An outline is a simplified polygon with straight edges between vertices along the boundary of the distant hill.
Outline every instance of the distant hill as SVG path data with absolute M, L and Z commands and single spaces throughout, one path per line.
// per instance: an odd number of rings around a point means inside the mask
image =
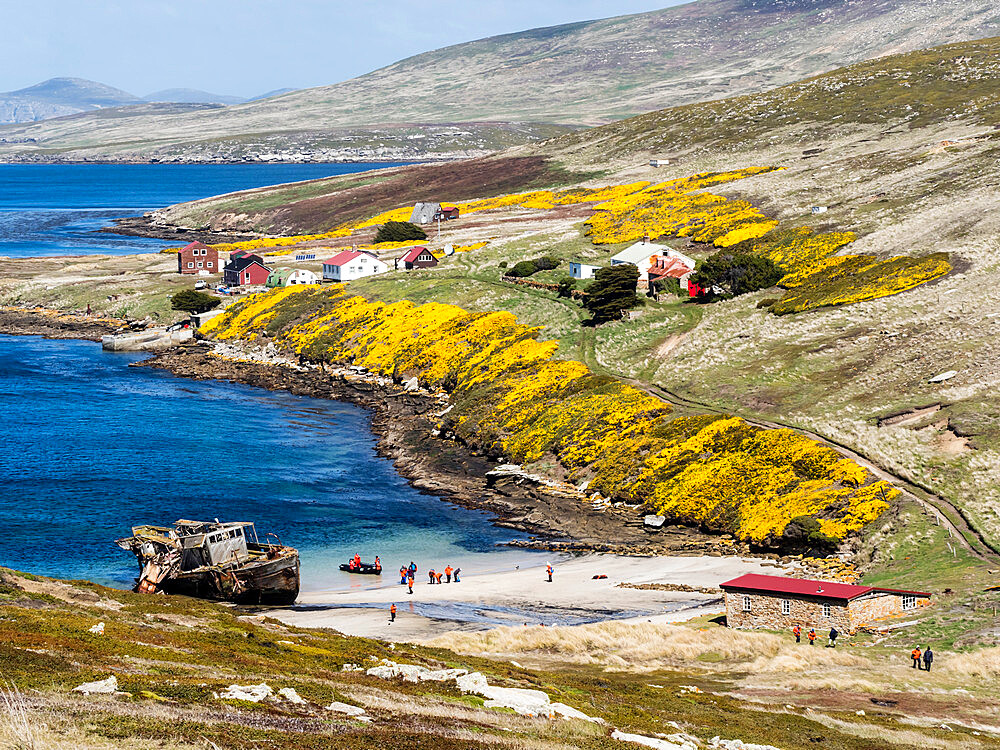
M 60 77 L 18 90 L 0 93 L 0 123 L 19 123 L 32 122 L 92 110 L 138 103 L 142 100 L 128 92 L 96 82 L 79 78 Z
M 230 105 L 246 102 L 246 98 L 234 96 L 215 94 L 197 89 L 181 88 L 173 88 L 159 91 L 146 95 L 142 100 L 150 102 L 187 103 L 197 103 Z
M 283 95 L 298 90 L 294 88 L 279 88 L 251 98 L 245 101 L 258 101 L 264 99 Z
M 541 123 L 575 127 L 602 124 L 661 108 L 761 91 L 867 59 L 995 34 L 1000 26 L 1000 8 L 989 0 L 699 0 L 688 4 L 647 13 L 570 24 L 493 37 L 417 55 L 350 81 L 194 114 L 156 115 L 124 112 L 111 123 L 105 118 L 75 118 L 0 130 L 0 158 L 196 159 L 223 144 L 227 159 L 254 159 L 263 154 L 300 154 L 313 151 L 316 159 L 329 158 L 330 151 L 322 148 L 333 132 L 348 129 L 357 155 L 380 150 L 380 128 L 390 124 Z

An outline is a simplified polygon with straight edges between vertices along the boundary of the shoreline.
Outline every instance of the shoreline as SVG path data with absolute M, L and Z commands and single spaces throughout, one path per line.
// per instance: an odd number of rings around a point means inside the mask
M 422 569 L 418 573 L 412 596 L 393 573 L 378 583 L 359 583 L 350 589 L 305 592 L 292 607 L 255 611 L 251 616 L 265 615 L 291 626 L 333 629 L 348 635 L 398 642 L 426 642 L 450 632 L 486 631 L 497 627 L 573 626 L 608 621 L 627 623 L 677 623 L 725 612 L 719 583 L 744 573 L 775 573 L 780 566 L 769 560 L 750 557 L 661 556 L 654 558 L 592 553 L 569 559 L 552 559 L 555 569 L 552 584 L 547 581 L 543 566 L 522 566 L 503 571 L 464 576 L 460 583 L 429 585 Z M 391 603 L 397 606 L 397 621 L 390 623 L 387 611 Z M 654 588 L 642 587 L 651 583 L 668 585 Z

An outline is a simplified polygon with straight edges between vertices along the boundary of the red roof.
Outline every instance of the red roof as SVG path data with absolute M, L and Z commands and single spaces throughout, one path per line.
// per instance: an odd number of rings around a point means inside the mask
M 182 248 L 182 251 L 185 251 L 193 249 L 210 249 L 210 247 L 199 241 L 194 241 Z
M 418 258 L 420 254 L 426 250 L 426 247 L 414 247 L 409 250 L 401 259 L 402 262 L 408 262 L 412 263 Z
M 345 250 L 322 263 L 325 265 L 330 265 L 341 266 L 361 256 L 361 252 L 350 250 Z
M 681 261 L 674 258 L 667 258 L 656 262 L 649 270 L 650 275 L 656 278 L 670 277 L 679 279 L 694 271 Z
M 873 587 L 806 579 L 801 579 L 755 574 L 747 574 L 720 584 L 724 590 L 729 588 L 767 593 L 818 597 L 848 601 L 873 592 L 907 594 L 930 597 L 931 593 Z

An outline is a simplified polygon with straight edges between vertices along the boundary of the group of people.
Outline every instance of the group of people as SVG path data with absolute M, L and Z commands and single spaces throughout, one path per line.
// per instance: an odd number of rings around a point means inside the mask
M 438 584 L 456 582 L 460 582 L 460 578 L 461 568 L 457 568 L 447 565 L 441 572 L 437 572 L 433 569 L 428 571 L 429 584 Z M 408 585 L 408 593 L 412 594 L 417 570 L 417 566 L 412 560 L 408 566 L 401 566 L 400 571 L 400 585 Z
M 930 645 L 922 651 L 918 645 L 911 652 L 912 667 L 921 670 L 930 671 L 934 656 Z
M 360 571 L 363 565 L 360 554 L 355 554 L 355 556 L 348 561 L 348 571 Z M 379 556 L 376 555 L 373 566 L 376 572 L 380 574 L 382 569 L 381 561 Z
M 828 636 L 829 640 L 827 647 L 836 648 L 836 640 L 841 634 L 832 626 Z M 797 624 L 791 629 L 797 643 L 801 643 L 802 628 Z M 810 628 L 807 634 L 807 638 L 810 645 L 814 645 L 818 636 L 814 628 Z

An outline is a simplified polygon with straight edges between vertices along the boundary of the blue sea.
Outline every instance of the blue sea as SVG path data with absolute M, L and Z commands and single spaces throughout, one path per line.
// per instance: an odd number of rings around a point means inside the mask
M 356 163 L 352 164 L 247 164 L 225 165 L 22 165 L 0 164 L 0 256 L 17 257 L 96 254 L 128 254 L 158 251 L 169 244 L 165 241 L 103 233 L 97 230 L 111 225 L 114 218 L 138 216 L 152 209 L 215 195 L 274 184 L 314 179 L 397 165 Z
M 137 572 L 135 558 L 112 544 L 138 523 L 167 524 L 181 518 L 255 521 L 259 535 L 273 533 L 302 552 L 303 589 L 343 588 L 372 580 L 338 571 L 339 564 L 358 551 L 367 560 L 379 554 L 388 573 L 413 560 L 421 570 L 451 564 L 470 574 L 544 561 L 539 553 L 496 546 L 523 535 L 493 526 L 487 514 L 459 508 L 411 488 L 389 461 L 377 455 L 367 412 L 353 405 L 213 381 L 188 381 L 154 369 L 128 366 L 145 355 L 104 352 L 97 343 L 0 335 L 0 385 L 3 389 L 0 449 L 0 565 L 35 573 L 128 588 Z
M 372 579 L 341 573 L 337 566 L 358 551 L 367 560 L 378 554 L 389 572 L 413 559 L 422 570 L 451 563 L 470 573 L 544 560 L 540 554 L 496 546 L 521 535 L 492 525 L 487 514 L 461 509 L 412 489 L 376 451 L 367 413 L 354 405 L 276 393 L 228 383 L 187 381 L 157 370 L 129 367 L 144 355 L 103 352 L 97 343 L 0 336 L 0 565 L 35 573 L 129 587 L 136 572 L 135 559 L 112 544 L 141 523 L 168 524 L 180 518 L 255 521 L 260 535 L 271 532 L 301 550 L 304 589 L 349 587 Z M 156 251 L 165 243 L 96 232 L 115 218 L 178 202 L 246 188 L 345 173 L 383 165 L 0 165 L 0 256 L 67 255 Z

